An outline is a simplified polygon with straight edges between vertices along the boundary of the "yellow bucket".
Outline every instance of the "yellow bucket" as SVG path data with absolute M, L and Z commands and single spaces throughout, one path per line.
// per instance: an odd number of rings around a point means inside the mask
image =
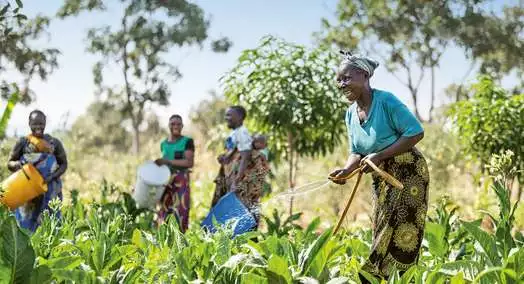
M 0 197 L 0 202 L 8 206 L 12 210 L 13 210 L 38 196 L 47 192 L 47 186 L 44 182 L 43 178 L 36 168 L 31 164 L 25 164 L 21 169 L 11 175 L 5 180 L 3 181 L 2 186 L 3 192 Z

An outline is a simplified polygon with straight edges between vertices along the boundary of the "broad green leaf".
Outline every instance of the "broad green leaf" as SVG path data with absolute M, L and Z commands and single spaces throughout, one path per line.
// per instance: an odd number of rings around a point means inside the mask
M 283 258 L 279 256 L 275 255 L 273 255 L 269 258 L 268 263 L 268 272 L 270 272 L 274 273 L 274 275 L 278 276 L 276 280 L 272 277 L 268 277 L 268 280 L 272 283 L 290 283 L 292 282 L 292 278 L 289 270 L 287 261 Z
M 472 281 L 478 273 L 482 270 L 482 266 L 476 261 L 468 260 L 462 260 L 458 261 L 443 263 L 438 271 L 439 272 L 445 274 L 449 276 L 454 276 L 462 272 L 466 280 Z
M 81 264 L 82 264 L 84 260 L 81 256 L 64 256 L 66 257 L 61 257 L 46 259 L 39 259 L 39 263 L 42 265 L 47 266 L 52 269 L 67 269 L 65 270 L 71 269 L 71 270 L 76 268 Z
M 450 280 L 450 284 L 465 284 L 466 282 L 464 278 L 464 276 L 463 272 L 459 272 L 457 275 L 453 276 Z
M 53 277 L 60 281 L 72 281 L 76 283 L 85 283 L 89 284 L 92 283 L 96 283 L 96 275 L 93 271 L 73 270 L 56 269 L 52 271 L 53 275 Z
M 438 284 L 442 284 L 446 283 L 447 277 L 446 275 L 438 271 L 431 271 L 427 276 L 425 280 L 425 283 Z
M 245 254 L 234 254 L 236 255 L 232 255 L 223 265 L 223 267 L 227 268 L 232 269 L 236 268 L 238 265 L 245 261 L 249 258 L 249 255 Z
M 0 228 L 0 245 L 2 246 L 1 255 L 5 266 L 9 267 L 11 276 L 12 283 L 25 283 L 29 281 L 35 260 L 35 255 L 30 243 L 29 236 L 19 228 L 14 218 L 10 217 L 4 222 Z
M 491 264 L 492 265 L 500 265 L 501 261 L 500 257 L 498 253 L 495 241 L 492 236 L 482 230 L 472 222 L 462 222 L 464 227 L 475 239 L 479 243 Z
M 2 265 L 0 265 L 0 283 L 11 283 L 11 270 L 9 267 Z
M 329 239 L 331 237 L 332 229 L 327 230 L 320 236 L 306 249 L 302 251 L 299 255 L 299 265 L 301 269 L 303 275 L 307 275 L 311 265 L 318 254 Z
M 241 277 L 242 279 L 241 283 L 266 284 L 270 283 L 266 280 L 268 279 L 264 277 L 259 275 L 252 272 L 244 274 L 243 273 Z
M 53 277 L 51 269 L 50 270 L 48 266 L 42 265 L 34 269 L 31 275 L 31 284 L 43 284 L 50 283 Z
M 143 240 L 141 232 L 139 229 L 135 229 L 133 232 L 131 241 L 132 243 L 143 251 L 146 251 L 146 246 Z
M 314 233 L 314 232 L 318 227 L 319 226 L 321 221 L 319 217 L 318 217 L 311 221 L 311 222 L 307 227 L 305 231 L 305 234 L 306 236 L 310 234 Z
M 329 270 L 327 266 L 328 263 L 331 259 L 333 255 L 337 250 L 343 247 L 338 245 L 334 240 L 328 240 L 324 246 L 322 247 L 320 251 L 316 256 L 310 267 L 307 275 L 315 278 L 322 282 L 326 282 L 329 277 Z
M 404 284 L 410 284 L 412 280 L 416 280 L 417 279 L 416 276 L 421 275 L 417 272 L 422 272 L 426 270 L 422 267 L 418 266 L 412 266 L 401 276 L 400 281 L 399 283 Z
M 446 257 L 448 250 L 448 245 L 445 238 L 445 233 L 446 229 L 443 225 L 431 222 L 427 222 L 425 228 L 425 237 L 429 244 L 428 243 L 429 250 L 431 254 L 440 257 Z

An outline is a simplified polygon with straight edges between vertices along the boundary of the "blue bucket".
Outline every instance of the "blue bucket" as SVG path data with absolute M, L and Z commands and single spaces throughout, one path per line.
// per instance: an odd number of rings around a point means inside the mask
M 223 225 L 233 222 L 234 225 L 233 236 L 236 236 L 252 230 L 257 226 L 256 220 L 252 214 L 237 197 L 234 192 L 229 192 L 221 198 L 211 210 L 206 218 L 202 222 L 201 226 L 213 233 L 217 231 L 213 224 L 213 218 L 215 218 L 217 223 Z

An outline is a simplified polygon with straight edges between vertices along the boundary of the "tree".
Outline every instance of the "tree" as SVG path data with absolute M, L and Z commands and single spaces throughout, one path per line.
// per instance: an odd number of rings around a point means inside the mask
M 275 162 L 279 162 L 281 157 L 289 163 L 289 187 L 294 189 L 298 158 L 304 156 L 317 156 L 333 151 L 334 147 L 340 142 L 345 132 L 344 113 L 346 106 L 333 81 L 335 77 L 333 69 L 337 65 L 334 54 L 319 49 L 308 50 L 303 46 L 293 44 L 271 36 L 264 37 L 257 48 L 243 51 L 236 66 L 222 78 L 226 97 L 234 103 L 242 104 L 248 112 L 248 124 L 252 130 L 268 134 L 270 149 L 276 157 Z M 292 213 L 292 202 L 289 209 Z
M 39 15 L 31 19 L 22 13 L 23 3 L 18 0 L 15 5 L 13 1 L 6 1 L 0 7 L 0 74 L 8 70 L 15 71 L 23 77 L 23 82 L 8 82 L 4 80 L 0 81 L 0 94 L 3 99 L 11 99 L 13 94 L 18 93 L 18 101 L 24 104 L 28 104 L 34 99 L 34 95 L 30 89 L 29 85 L 32 79 L 36 76 L 43 80 L 47 79 L 48 75 L 58 66 L 57 57 L 60 53 L 59 50 L 52 48 L 36 49 L 31 46 L 30 42 L 41 37 L 50 22 L 49 18 L 45 17 Z
M 129 150 L 130 144 L 129 133 L 122 125 L 123 116 L 121 111 L 117 109 L 112 105 L 103 101 L 95 101 L 87 107 L 86 113 L 75 120 L 71 128 L 71 134 L 74 140 L 82 143 L 82 147 L 87 152 L 103 147 L 107 145 L 112 147 L 116 150 L 125 151 Z
M 516 7 L 507 8 L 505 17 L 499 17 L 494 14 L 484 11 L 483 6 L 487 1 L 467 0 L 427 1 L 394 1 L 390 0 L 370 1 L 360 0 L 356 1 L 340 0 L 337 10 L 338 23 L 333 24 L 323 19 L 324 31 L 319 36 L 326 42 L 335 44 L 341 47 L 353 49 L 358 48 L 381 59 L 387 70 L 395 76 L 410 91 L 415 113 L 420 120 L 421 116 L 418 105 L 420 85 L 428 71 L 431 77 L 431 92 L 429 117 L 431 121 L 435 100 L 435 71 L 447 47 L 453 43 L 465 49 L 472 60 L 472 64 L 462 82 L 475 67 L 475 60 L 482 61 L 481 71 L 492 69 L 506 73 L 515 66 L 522 66 L 522 38 L 522 23 L 518 15 L 522 15 L 522 8 Z M 512 55 L 504 58 L 506 50 Z
M 105 100 L 121 109 L 125 119 L 129 120 L 133 130 L 133 151 L 138 154 L 140 147 L 140 128 L 146 118 L 145 109 L 149 106 L 156 104 L 165 106 L 169 104 L 170 91 L 169 84 L 179 79 L 181 75 L 177 67 L 165 60 L 163 56 L 173 48 L 188 45 L 201 45 L 206 40 L 209 23 L 200 7 L 185 0 L 163 1 L 139 0 L 123 0 L 123 14 L 118 28 L 114 29 L 109 26 L 90 29 L 87 36 L 89 42 L 88 51 L 101 56 L 101 60 L 94 65 L 93 70 L 95 84 L 99 87 L 99 95 Z M 57 14 L 63 18 L 69 16 L 76 15 L 85 10 L 92 11 L 105 9 L 103 0 L 68 0 Z M 120 87 L 111 87 L 104 85 L 103 71 L 112 64 L 117 65 L 120 70 L 123 82 Z M 213 50 L 219 52 L 226 52 L 232 43 L 225 38 L 212 43 Z M 157 20 L 162 13 L 169 20 Z
M 203 136 L 205 141 L 210 141 L 215 139 L 214 131 L 218 126 L 224 124 L 224 118 L 225 112 L 228 106 L 228 103 L 223 95 L 219 95 L 216 91 L 210 91 L 211 98 L 200 101 L 198 105 L 190 110 L 190 121 L 192 125 L 196 127 Z
M 520 170 L 524 169 L 524 94 L 514 95 L 497 86 L 491 77 L 487 76 L 481 76 L 476 84 L 469 89 L 471 99 L 462 101 L 452 105 L 448 112 L 453 120 L 466 154 L 468 154 L 480 160 L 482 169 L 487 165 L 494 154 L 501 154 L 509 150 L 513 152 L 515 157 L 512 162 L 512 166 Z M 518 175 L 521 184 L 524 184 L 524 176 L 521 171 Z M 520 199 L 521 193 L 519 191 L 518 198 Z

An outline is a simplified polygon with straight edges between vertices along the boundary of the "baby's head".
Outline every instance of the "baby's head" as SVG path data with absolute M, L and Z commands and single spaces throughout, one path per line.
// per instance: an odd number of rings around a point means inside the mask
M 256 150 L 258 150 L 263 149 L 267 147 L 267 138 L 263 135 L 259 134 L 255 134 L 253 138 L 253 145 Z

